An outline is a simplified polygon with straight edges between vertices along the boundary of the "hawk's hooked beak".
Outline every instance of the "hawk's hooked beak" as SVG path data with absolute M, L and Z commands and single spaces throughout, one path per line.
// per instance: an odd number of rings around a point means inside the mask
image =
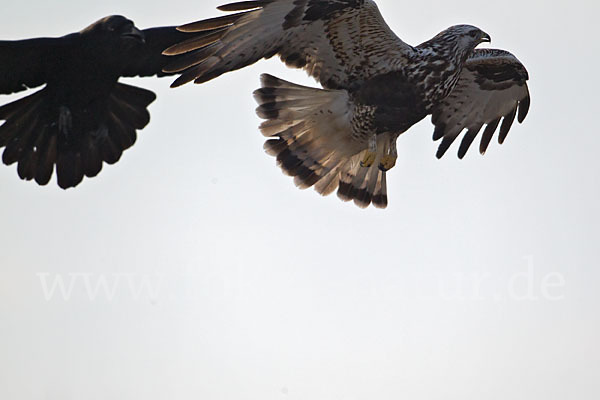
M 145 36 L 143 32 L 133 25 L 129 30 L 123 32 L 121 36 L 132 39 L 136 40 L 142 43 L 145 43 Z
M 488 34 L 483 32 L 481 37 L 480 39 L 480 43 L 487 42 L 487 43 L 491 43 L 491 38 Z

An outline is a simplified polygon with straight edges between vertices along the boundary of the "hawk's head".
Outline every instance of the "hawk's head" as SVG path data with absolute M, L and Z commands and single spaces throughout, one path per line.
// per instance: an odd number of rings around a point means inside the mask
M 469 25 L 455 25 L 443 31 L 427 42 L 423 44 L 434 49 L 438 53 L 447 54 L 449 58 L 458 58 L 457 61 L 464 62 L 475 48 L 481 43 L 486 42 L 491 42 L 490 36 L 479 28 Z
M 475 26 L 467 25 L 458 25 L 450 27 L 445 31 L 456 40 L 458 46 L 458 50 L 472 51 L 475 47 L 484 42 L 491 42 L 491 39 L 489 35 Z

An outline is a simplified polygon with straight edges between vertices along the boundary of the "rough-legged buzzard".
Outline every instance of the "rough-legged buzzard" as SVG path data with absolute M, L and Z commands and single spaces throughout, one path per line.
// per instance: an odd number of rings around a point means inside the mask
M 256 0 L 223 5 L 218 9 L 234 13 L 181 26 L 180 31 L 197 34 L 192 38 L 171 47 L 163 54 L 181 56 L 165 68 L 166 73 L 182 73 L 172 86 L 178 86 L 191 81 L 201 83 L 277 54 L 288 66 L 304 69 L 321 83 L 323 89 L 304 87 L 267 75 L 262 76 L 262 88 L 254 92 L 258 103 L 258 115 L 266 120 L 261 126 L 262 133 L 268 137 L 265 148 L 301 188 L 313 187 L 324 196 L 336 190 L 341 199 L 366 207 L 371 203 L 377 207 L 387 207 L 386 172 L 397 162 L 396 138 L 429 114 L 435 126 L 434 140 L 441 140 L 437 156 L 441 157 L 462 132 L 466 130 L 459 149 L 461 159 L 485 124 L 479 150 L 484 153 L 500 123 L 499 142 L 503 142 L 515 118 L 522 122 L 529 109 L 528 74 L 522 64 L 510 53 L 500 50 L 475 50 L 481 42 L 490 42 L 490 37 L 478 28 L 467 25 L 453 26 L 416 47 L 403 43 L 387 25 L 372 0 Z

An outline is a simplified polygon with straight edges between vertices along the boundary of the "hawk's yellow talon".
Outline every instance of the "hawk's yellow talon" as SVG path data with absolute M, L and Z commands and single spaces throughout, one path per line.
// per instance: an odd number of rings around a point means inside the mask
M 397 156 L 391 155 L 387 155 L 382 158 L 382 159 L 379 165 L 379 169 L 383 171 L 387 171 L 394 167 L 396 163 L 397 159 Z
M 365 167 L 367 168 L 372 166 L 375 161 L 377 153 L 369 151 L 366 151 L 365 155 L 363 159 L 360 163 L 361 167 Z

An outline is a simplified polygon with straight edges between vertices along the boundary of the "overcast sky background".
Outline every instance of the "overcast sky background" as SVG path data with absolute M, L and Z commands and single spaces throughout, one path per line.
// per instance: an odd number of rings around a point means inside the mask
M 407 43 L 418 44 L 457 22 L 474 24 L 492 35 L 493 47 L 510 50 L 529 68 L 532 108 L 524 125 L 515 125 L 503 147 L 493 142 L 484 158 L 472 150 L 462 162 L 456 158 L 456 145 L 438 162 L 429 118 L 398 139 L 399 163 L 388 175 L 390 205 L 387 210 L 364 210 L 309 190 L 300 192 L 263 151 L 251 92 L 259 86 L 259 73 L 267 72 L 295 82 L 315 85 L 302 71 L 288 70 L 276 60 L 264 61 L 206 84 L 169 89 L 170 79 L 137 79 L 130 82 L 157 91 L 158 100 L 150 106 L 152 120 L 120 162 L 70 191 L 19 180 L 14 165 L 0 169 L 0 399 L 175 399 L 238 400 L 429 399 L 594 400 L 600 398 L 600 302 L 598 256 L 600 213 L 598 206 L 599 184 L 598 69 L 600 54 L 597 36 L 598 2 L 577 0 L 566 2 L 512 1 L 377 1 L 389 25 Z M 142 28 L 180 24 L 217 15 L 218 0 L 163 2 L 106 0 L 102 1 L 4 1 L 0 15 L 0 39 L 58 36 L 79 30 L 105 15 L 123 14 Z M 0 105 L 21 96 L 0 96 Z

